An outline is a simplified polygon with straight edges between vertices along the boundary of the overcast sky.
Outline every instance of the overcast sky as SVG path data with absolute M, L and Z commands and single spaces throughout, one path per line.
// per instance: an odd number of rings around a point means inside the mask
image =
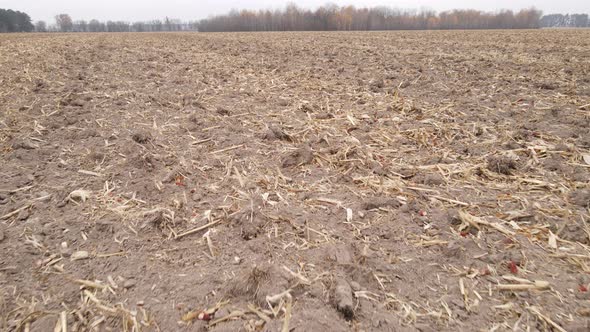
M 353 5 L 359 7 L 385 5 L 391 7 L 405 9 L 415 9 L 426 8 L 438 11 L 459 8 L 466 8 L 493 11 L 500 9 L 521 9 L 533 6 L 547 13 L 590 13 L 590 0 L 437 0 L 399 0 L 395 1 L 377 0 L 341 0 L 329 1 L 321 0 L 317 1 L 311 0 L 284 1 L 278 0 L 216 0 L 212 1 L 194 0 L 0 0 L 0 8 L 18 10 L 28 13 L 34 21 L 39 20 L 53 21 L 53 17 L 59 13 L 69 13 L 74 20 L 85 19 L 140 21 L 166 17 L 193 20 L 204 18 L 210 15 L 225 13 L 231 9 L 271 9 L 282 8 L 289 2 L 293 2 L 304 8 L 315 8 L 328 2 L 340 5 Z

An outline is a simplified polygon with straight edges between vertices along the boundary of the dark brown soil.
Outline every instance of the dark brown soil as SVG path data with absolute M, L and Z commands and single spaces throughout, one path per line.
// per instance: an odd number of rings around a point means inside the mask
M 580 190 L 573 191 L 570 196 L 570 199 L 572 203 L 581 207 L 586 207 L 586 208 L 590 207 L 590 189 L 578 189 Z
M 374 331 L 585 330 L 590 319 L 589 152 L 590 30 L 542 30 L 538 31 L 476 31 L 214 34 L 178 33 L 149 34 L 15 34 L 0 37 L 0 331 L 54 331 L 64 321 L 70 331 L 280 331 Z

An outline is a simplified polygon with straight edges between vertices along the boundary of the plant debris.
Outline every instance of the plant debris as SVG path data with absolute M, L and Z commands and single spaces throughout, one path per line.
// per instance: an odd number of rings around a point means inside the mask
M 411 31 L 369 32 L 65 34 L 8 34 L 0 36 L 0 311 L 0 331 L 386 331 L 425 330 L 433 331 L 584 330 L 590 323 L 590 246 L 589 90 L 590 30 L 580 29 L 512 31 Z

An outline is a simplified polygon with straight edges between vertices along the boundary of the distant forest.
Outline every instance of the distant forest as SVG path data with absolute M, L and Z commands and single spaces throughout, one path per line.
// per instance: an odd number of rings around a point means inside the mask
M 590 27 L 590 22 L 588 14 L 565 14 L 567 15 L 559 14 L 552 14 L 541 17 L 541 27 L 568 27 L 577 28 L 586 27 Z
M 55 15 L 55 22 L 50 24 L 44 21 L 38 21 L 33 24 L 28 14 L 17 11 L 0 9 L 0 32 L 136 32 L 181 31 L 220 32 L 229 31 L 305 31 L 404 30 L 481 29 L 532 29 L 550 27 L 590 27 L 589 14 L 554 14 L 542 16 L 542 12 L 533 8 L 516 11 L 504 10 L 492 13 L 474 10 L 453 10 L 439 13 L 427 10 L 418 11 L 393 9 L 388 7 L 358 8 L 351 6 L 340 7 L 335 5 L 322 6 L 315 10 L 303 9 L 291 4 L 281 10 L 261 10 L 257 11 L 245 10 L 233 10 L 224 15 L 213 16 L 199 21 L 184 22 L 180 20 L 168 18 L 143 22 L 109 21 L 104 22 L 94 19 L 89 21 L 72 19 L 68 14 Z
M 183 22 L 177 19 L 171 19 L 166 17 L 164 20 L 154 20 L 150 21 L 129 23 L 124 21 L 112 21 L 102 22 L 95 19 L 89 21 L 81 20 L 74 21 L 68 14 L 60 14 L 55 17 L 55 25 L 44 30 L 48 31 L 71 32 L 149 32 L 172 31 L 198 31 L 198 22 Z
M 34 30 L 34 27 L 29 16 L 25 13 L 17 11 L 10 10 L 0 9 L 0 33 L 13 32 L 30 32 Z
M 228 31 L 318 31 L 381 30 L 415 30 L 438 29 L 531 29 L 540 28 L 541 11 L 534 9 L 527 9 L 516 12 L 506 10 L 495 13 L 490 13 L 474 10 L 456 10 L 437 13 L 433 11 L 409 11 L 394 9 L 386 7 L 366 8 L 356 8 L 352 6 L 340 7 L 334 5 L 320 7 L 315 11 L 298 8 L 294 5 L 288 5 L 284 10 L 270 11 L 233 11 L 226 15 L 214 16 L 199 22 L 199 31 L 207 32 Z

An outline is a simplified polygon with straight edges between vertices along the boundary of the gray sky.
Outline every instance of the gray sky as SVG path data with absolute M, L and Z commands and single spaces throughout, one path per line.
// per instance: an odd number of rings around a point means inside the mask
M 315 8 L 328 2 L 340 5 L 353 5 L 358 7 L 383 5 L 403 9 L 415 9 L 426 8 L 438 11 L 459 8 L 466 8 L 493 11 L 500 9 L 519 9 L 533 6 L 547 13 L 590 13 L 590 0 L 498 0 L 494 1 L 486 0 L 389 0 L 335 0 L 331 1 L 321 0 L 241 0 L 216 0 L 212 1 L 192 0 L 0 0 L 0 8 L 19 10 L 28 13 L 34 21 L 43 19 L 52 24 L 54 15 L 61 13 L 69 13 L 74 20 L 85 19 L 137 21 L 168 17 L 189 20 L 201 19 L 213 14 L 220 14 L 228 12 L 231 8 L 242 9 L 271 9 L 282 8 L 289 2 L 293 2 L 304 8 Z

